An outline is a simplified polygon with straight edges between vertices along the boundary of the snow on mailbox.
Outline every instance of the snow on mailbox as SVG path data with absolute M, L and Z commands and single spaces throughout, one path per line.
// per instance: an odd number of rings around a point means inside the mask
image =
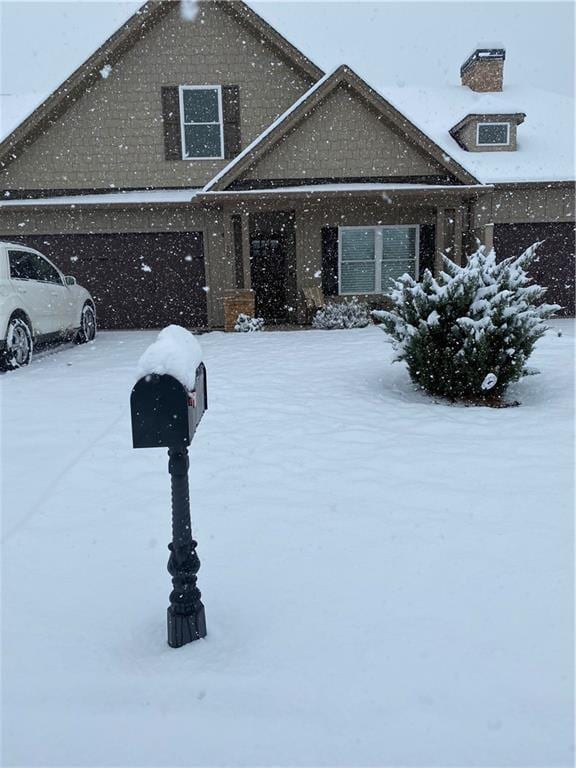
M 201 360 L 201 348 L 194 336 L 180 326 L 169 326 L 160 333 L 157 341 L 148 348 L 140 360 L 138 370 L 140 377 L 132 391 L 131 400 L 133 448 L 189 446 L 207 405 L 206 369 Z
M 205 365 L 201 363 L 196 370 L 194 388 L 190 391 L 177 379 L 168 374 L 148 374 L 138 380 L 131 394 L 132 434 L 134 448 L 189 446 L 207 405 L 206 378 Z
M 192 534 L 190 513 L 188 471 L 189 467 L 188 449 L 197 427 L 207 407 L 206 369 L 202 361 L 202 351 L 196 338 L 184 328 L 173 325 L 161 330 L 157 340 L 143 353 L 138 365 L 138 380 L 130 394 L 133 448 L 168 447 L 172 492 L 172 541 L 169 545 L 170 554 L 168 568 L 173 584 L 168 611 L 168 642 L 171 647 L 179 647 L 206 636 L 205 612 L 196 578 L 200 564 Z

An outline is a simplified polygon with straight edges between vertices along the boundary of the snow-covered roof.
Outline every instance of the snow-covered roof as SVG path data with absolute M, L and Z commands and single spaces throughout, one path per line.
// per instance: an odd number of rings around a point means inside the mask
M 175 203 L 188 203 L 199 193 L 200 188 L 184 188 L 182 189 L 162 189 L 121 191 L 99 194 L 70 195 L 27 199 L 13 199 L 5 198 L 0 201 L 0 207 L 27 206 L 50 206 L 59 205 L 64 206 L 87 205 L 137 205 Z
M 570 181 L 575 179 L 574 158 L 574 99 L 555 93 L 524 86 L 505 86 L 501 93 L 477 93 L 464 86 L 453 85 L 442 88 L 385 86 L 377 89 L 385 98 L 476 177 L 485 183 L 540 181 Z M 467 114 L 511 114 L 520 112 L 526 113 L 526 119 L 517 129 L 517 151 L 493 152 L 469 152 L 461 148 L 448 131 Z
M 367 192 L 384 193 L 391 192 L 426 191 L 435 192 L 459 192 L 463 190 L 478 191 L 490 189 L 490 185 L 481 184 L 459 185 L 448 185 L 409 183 L 334 183 L 303 185 L 262 189 L 207 191 L 202 191 L 201 196 L 248 196 L 273 194 L 277 195 L 282 194 L 287 195 L 333 194 Z
M 327 73 L 315 83 L 315 84 L 298 99 L 260 134 L 210 180 L 204 187 L 203 192 L 207 192 L 211 190 L 216 183 L 267 137 L 270 133 L 293 113 L 297 108 L 314 94 L 323 84 L 329 80 L 333 73 Z
M 458 23 L 446 24 L 443 14 L 448 13 L 454 22 L 454 6 L 445 12 L 435 3 L 432 17 L 419 15 L 422 24 L 433 22 L 442 29 L 442 45 L 436 33 L 410 41 L 408 59 L 405 42 L 397 35 L 387 36 L 386 59 L 380 47 L 370 45 L 371 36 L 381 33 L 381 23 L 393 26 L 404 11 L 394 3 L 342 3 L 322 4 L 322 22 L 318 21 L 319 8 L 313 3 L 299 3 L 297 13 L 281 4 L 248 1 L 251 6 L 308 56 L 329 70 L 340 61 L 348 63 L 377 91 L 471 173 L 485 183 L 543 181 L 566 181 L 574 179 L 574 101 L 570 96 L 529 86 L 535 80 L 550 82 L 552 87 L 570 92 L 570 67 L 559 68 L 553 52 L 562 42 L 565 23 L 561 14 L 552 15 L 542 9 L 549 34 L 539 40 L 537 57 L 528 42 L 535 33 L 539 3 L 523 7 L 523 14 L 502 11 L 497 14 L 498 35 L 507 51 L 503 93 L 477 93 L 457 84 L 459 68 L 479 35 L 490 36 L 495 22 L 485 13 L 479 23 L 473 4 L 458 4 Z M 57 51 L 52 51 L 39 72 L 37 53 L 27 61 L 18 60 L 18 88 L 10 87 L 10 94 L 0 94 L 0 140 L 6 137 L 37 106 L 130 15 L 137 6 L 133 3 L 114 2 L 98 4 L 82 3 L 53 6 L 60 43 Z M 448 131 L 469 113 L 498 114 L 523 111 L 527 118 L 518 130 L 517 152 L 465 152 Z M 25 14 L 25 22 L 15 28 L 28 38 L 35 23 L 39 28 L 35 37 L 52 50 L 43 14 Z M 426 78 L 428 68 L 438 73 L 438 86 L 401 86 L 402 79 L 416 82 L 415 69 Z M 2 22 L 7 31 L 11 17 L 6 13 Z M 406 71 L 417 59 L 421 65 Z M 396 71 L 390 68 L 390 60 L 395 61 Z M 14 14 L 17 4 L 8 4 Z

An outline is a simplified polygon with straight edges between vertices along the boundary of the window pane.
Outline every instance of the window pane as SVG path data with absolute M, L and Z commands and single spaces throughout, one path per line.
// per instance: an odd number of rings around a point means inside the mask
M 375 262 L 343 261 L 341 265 L 341 293 L 367 293 L 374 292 L 375 278 Z
M 393 281 L 399 278 L 402 274 L 407 273 L 415 278 L 416 256 L 416 230 L 412 228 L 386 228 L 382 230 L 383 244 L 381 275 L 381 289 L 386 292 L 393 288 Z
M 221 156 L 221 140 L 220 125 L 196 125 L 194 126 L 184 126 L 185 137 L 186 157 L 217 157 Z
M 343 229 L 341 235 L 341 256 L 342 260 L 367 260 L 374 259 L 374 253 L 375 231 L 372 229 L 353 229 L 349 230 Z
M 191 90 L 185 89 L 183 92 L 184 122 L 219 122 L 218 93 L 217 89 L 197 89 Z
M 43 282 L 48 282 L 61 284 L 60 276 L 56 270 L 43 258 L 35 254 L 31 254 L 32 258 L 37 267 L 38 278 L 37 279 Z
M 9 251 L 10 277 L 13 279 L 38 279 L 37 273 L 35 270 L 29 253 L 22 251 Z
M 508 144 L 508 123 L 500 123 L 498 124 L 487 124 L 478 126 L 478 144 Z

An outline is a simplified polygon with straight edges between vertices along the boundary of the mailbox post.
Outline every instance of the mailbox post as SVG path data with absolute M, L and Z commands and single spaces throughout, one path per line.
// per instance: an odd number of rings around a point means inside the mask
M 200 567 L 200 561 L 196 552 L 197 542 L 193 540 L 191 524 L 188 473 L 189 467 L 188 448 L 207 405 L 206 367 L 201 363 L 196 370 L 195 389 L 189 392 L 179 380 L 167 374 L 152 374 L 142 377 L 133 388 L 131 398 L 133 448 L 167 447 L 169 459 L 168 467 L 171 478 L 172 518 L 172 541 L 169 545 L 170 554 L 168 564 L 173 586 L 168 609 L 168 644 L 172 647 L 180 647 L 195 640 L 206 636 L 205 612 L 197 582 L 197 574 Z

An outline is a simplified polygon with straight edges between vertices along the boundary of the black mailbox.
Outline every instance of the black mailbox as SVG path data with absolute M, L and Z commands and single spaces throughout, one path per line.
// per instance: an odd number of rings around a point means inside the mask
M 191 392 L 177 379 L 168 374 L 150 374 L 143 377 L 137 382 L 132 391 L 130 400 L 131 408 L 133 448 L 165 447 L 178 447 L 189 446 L 199 423 L 207 407 L 206 367 L 201 363 L 196 370 L 195 387 Z

